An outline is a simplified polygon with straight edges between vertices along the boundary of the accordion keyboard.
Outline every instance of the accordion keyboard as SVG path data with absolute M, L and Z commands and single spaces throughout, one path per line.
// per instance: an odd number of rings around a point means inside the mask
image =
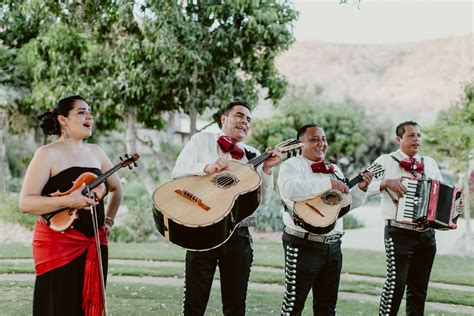
M 420 195 L 420 191 L 417 179 L 403 179 L 402 184 L 407 188 L 407 192 L 404 195 L 404 197 L 400 198 L 398 202 L 398 207 L 396 215 L 396 221 L 413 223 L 417 217 L 417 215 L 421 198 Z

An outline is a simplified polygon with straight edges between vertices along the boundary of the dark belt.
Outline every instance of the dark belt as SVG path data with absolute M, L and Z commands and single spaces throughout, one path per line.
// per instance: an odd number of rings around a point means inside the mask
M 431 229 L 431 228 L 424 225 L 411 224 L 398 222 L 394 220 L 388 219 L 385 222 L 386 226 L 393 227 L 395 227 L 403 229 L 415 231 L 422 232 L 426 231 Z
M 296 237 L 298 237 L 307 240 L 317 242 L 328 244 L 333 244 L 339 241 L 341 237 L 342 237 L 344 233 L 340 234 L 337 234 L 326 236 L 314 234 L 307 232 L 307 233 L 292 229 L 286 226 L 284 228 L 284 232 L 285 232 Z

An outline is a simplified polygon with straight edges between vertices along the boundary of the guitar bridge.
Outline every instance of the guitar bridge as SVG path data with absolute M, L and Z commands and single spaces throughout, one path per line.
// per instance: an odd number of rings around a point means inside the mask
M 186 190 L 175 190 L 176 193 L 192 202 L 196 204 L 200 207 L 206 211 L 207 211 L 211 208 L 201 201 L 202 200 L 192 193 Z
M 323 214 L 315 207 L 309 203 L 306 202 L 305 205 L 306 205 L 321 216 L 321 217 L 325 217 L 324 214 Z

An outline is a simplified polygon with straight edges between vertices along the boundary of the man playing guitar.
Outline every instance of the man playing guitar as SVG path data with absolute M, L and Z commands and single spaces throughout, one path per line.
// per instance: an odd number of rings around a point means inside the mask
M 322 128 L 315 124 L 309 124 L 300 128 L 296 137 L 303 143 L 302 154 L 287 160 L 281 164 L 278 179 L 278 184 L 281 196 L 287 211 L 282 215 L 285 226 L 282 238 L 285 255 L 285 291 L 282 309 L 282 315 L 300 315 L 304 307 L 305 301 L 310 290 L 313 289 L 313 314 L 318 315 L 335 315 L 338 289 L 342 264 L 341 242 L 340 238 L 343 234 L 343 225 L 342 218 L 337 219 L 335 227 L 326 234 L 314 234 L 297 225 L 291 213 L 295 201 L 305 200 L 329 190 L 334 189 L 343 194 L 350 194 L 352 198 L 352 209 L 359 206 L 366 200 L 366 188 L 372 179 L 373 173 L 365 173 L 361 182 L 351 190 L 343 181 L 344 177 L 340 169 L 335 165 L 324 160 L 328 147 L 325 134 Z
M 244 315 L 248 281 L 253 257 L 252 242 L 248 227 L 254 225 L 254 218 L 250 217 L 240 223 L 231 236 L 222 246 L 206 251 L 187 251 L 185 261 L 186 265 L 184 299 L 184 315 L 203 315 L 207 305 L 216 266 L 219 265 L 223 311 L 224 315 Z M 228 169 L 229 160 L 237 160 L 244 163 L 259 154 L 256 149 L 242 142 L 250 130 L 251 120 L 250 106 L 244 102 L 238 101 L 229 103 L 221 118 L 222 130 L 221 134 L 201 132 L 193 135 L 181 152 L 176 162 L 173 172 L 174 178 L 192 175 L 203 175 L 220 172 Z M 267 150 L 273 154 L 263 164 L 263 166 L 257 169 L 262 179 L 261 192 L 263 202 L 268 201 L 273 191 L 273 178 L 271 170 L 281 159 L 281 153 L 276 150 Z

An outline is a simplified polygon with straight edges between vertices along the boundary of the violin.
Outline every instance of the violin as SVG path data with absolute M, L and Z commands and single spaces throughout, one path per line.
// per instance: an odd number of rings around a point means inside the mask
M 73 182 L 73 186 L 68 191 L 64 192 L 58 191 L 48 195 L 51 197 L 59 197 L 68 195 L 78 190 L 85 184 L 84 189 L 80 192 L 85 196 L 89 196 L 90 192 L 97 202 L 103 199 L 106 193 L 105 180 L 120 169 L 127 166 L 132 170 L 132 163 L 136 168 L 137 164 L 136 161 L 141 157 L 136 153 L 129 157 L 127 153 L 124 155 L 126 159 L 124 160 L 120 157 L 121 162 L 99 176 L 91 172 L 84 172 Z M 45 222 L 52 230 L 60 232 L 64 231 L 72 227 L 73 224 L 78 217 L 78 209 L 72 208 L 64 208 L 48 214 L 42 215 L 42 217 Z

